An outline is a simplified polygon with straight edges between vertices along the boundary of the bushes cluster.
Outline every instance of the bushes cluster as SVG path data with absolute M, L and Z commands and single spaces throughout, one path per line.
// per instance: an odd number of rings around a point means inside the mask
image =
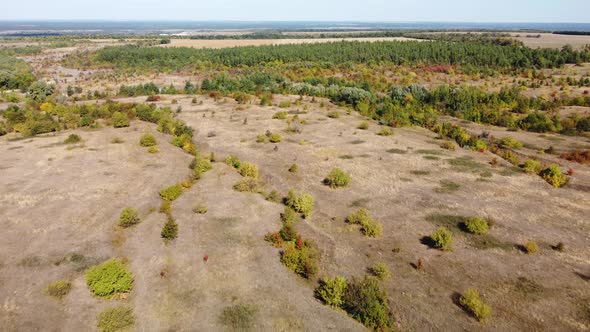
M 170 202 L 175 200 L 181 196 L 183 192 L 182 186 L 178 184 L 176 184 L 169 187 L 160 190 L 159 194 L 162 199 L 166 201 L 170 201 Z
M 576 151 L 574 151 L 570 153 L 564 153 L 560 155 L 560 158 L 565 159 L 569 161 L 572 161 L 577 162 L 582 164 L 589 163 L 590 163 L 590 150 L 582 151 L 574 150 Z
M 324 183 L 332 188 L 347 187 L 349 184 L 351 179 L 349 174 L 346 173 L 340 169 L 337 168 L 333 168 L 324 180 Z
M 85 273 L 86 277 L 86 282 L 89 288 L 94 295 L 100 297 L 111 297 L 116 294 L 129 292 L 132 288 L 134 278 L 131 272 L 128 271 L 124 263 L 116 259 L 112 259 L 102 264 L 91 268 Z
M 540 162 L 536 160 L 532 159 L 527 159 L 522 166 L 524 171 L 525 172 L 531 174 L 538 174 L 542 171 L 542 166 Z
M 123 305 L 119 305 L 119 306 L 107 308 L 98 315 L 97 322 L 97 327 L 100 332 L 109 332 L 126 331 L 130 329 L 135 323 L 135 317 L 131 308 Z
M 353 224 L 357 224 L 361 226 L 361 232 L 366 236 L 375 238 L 380 236 L 382 232 L 382 225 L 371 217 L 367 209 L 363 208 L 352 213 L 346 218 L 346 222 Z
M 460 298 L 460 303 L 463 308 L 469 313 L 475 317 L 478 321 L 483 322 L 488 321 L 491 315 L 491 309 L 481 298 L 479 292 L 474 289 L 468 289 Z
M 194 158 L 189 167 L 192 169 L 192 175 L 193 179 L 197 180 L 201 178 L 204 173 L 212 169 L 212 165 L 210 159 L 202 156 L 200 154 L 196 154 L 198 155 Z
M 387 295 L 381 288 L 378 281 L 374 278 L 370 277 L 366 277 L 360 280 L 354 279 L 349 282 L 344 293 L 343 300 L 343 309 L 352 317 L 367 327 L 376 331 L 388 330 L 391 329 L 393 322 L 388 304 Z
M 310 194 L 304 193 L 297 193 L 292 190 L 290 190 L 285 200 L 285 205 L 291 208 L 295 211 L 302 214 L 305 218 L 309 218 L 314 207 L 314 198 Z
M 241 304 L 237 304 L 224 308 L 219 317 L 219 322 L 224 325 L 229 329 L 233 331 L 247 331 L 251 329 L 254 323 L 256 314 L 258 311 L 256 307 L 249 305 Z
M 157 145 L 157 143 L 156 139 L 152 134 L 146 133 L 140 137 L 140 145 L 144 147 L 149 147 Z
M 130 120 L 127 114 L 119 112 L 115 112 L 113 115 L 113 126 L 116 128 L 129 127 L 130 123 Z
M 318 265 L 319 254 L 310 241 L 300 241 L 299 243 L 295 243 L 292 241 L 283 243 L 284 250 L 281 253 L 281 262 L 290 269 L 301 276 L 308 279 L 312 277 L 316 274 L 318 269 L 317 265 Z
M 523 144 L 519 141 L 510 136 L 506 136 L 501 138 L 498 145 L 502 148 L 509 149 L 519 149 L 523 147 Z
M 240 160 L 239 159 L 236 155 L 230 154 L 225 159 L 225 163 L 228 165 L 237 169 L 240 168 L 241 164 Z
M 563 174 L 557 164 L 552 164 L 543 169 L 539 174 L 544 180 L 556 188 L 560 188 L 566 184 L 568 180 L 566 175 Z
M 434 233 L 430 235 L 430 239 L 433 247 L 441 250 L 446 251 L 451 250 L 451 246 L 453 241 L 452 233 L 444 227 L 439 227 Z
M 140 222 L 140 219 L 139 219 L 137 210 L 134 209 L 130 207 L 127 207 L 121 211 L 119 221 L 119 226 L 126 228 L 136 224 Z
M 347 281 L 345 277 L 338 276 L 334 278 L 323 278 L 320 280 L 319 287 L 315 291 L 316 296 L 321 300 L 327 305 L 337 308 L 341 308 L 344 304 L 344 300 L 343 298 L 347 288 Z
M 482 235 L 486 233 L 489 229 L 489 227 L 488 222 L 484 219 L 480 217 L 469 217 L 463 224 L 464 227 L 467 232 L 474 234 Z

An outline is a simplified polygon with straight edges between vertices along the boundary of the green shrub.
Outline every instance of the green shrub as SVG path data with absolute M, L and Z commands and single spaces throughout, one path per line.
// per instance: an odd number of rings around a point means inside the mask
M 258 178 L 259 174 L 257 165 L 247 162 L 242 162 L 240 166 L 238 170 L 238 171 L 242 176 L 246 177 L 250 177 L 255 179 Z
M 329 118 L 333 118 L 335 119 L 340 117 L 340 112 L 335 110 L 331 111 L 329 111 L 327 115 Z
M 361 280 L 353 279 L 346 288 L 343 299 L 344 303 L 343 307 L 348 314 L 367 327 L 376 331 L 390 330 L 392 326 L 392 320 L 388 304 L 386 293 L 381 289 L 377 280 L 372 277 L 366 277 Z
M 320 280 L 319 287 L 315 291 L 316 296 L 321 300 L 327 305 L 334 307 L 342 307 L 344 303 L 343 297 L 346 291 L 347 285 L 347 280 L 343 277 L 338 276 L 332 279 L 328 278 L 324 278 Z
M 191 163 L 190 167 L 192 170 L 193 175 L 193 179 L 197 180 L 201 178 L 204 173 L 212 169 L 212 165 L 210 159 L 199 155 L 195 157 Z
M 540 162 L 536 160 L 533 159 L 529 159 L 524 162 L 523 166 L 523 170 L 527 173 L 532 174 L 538 174 L 542 171 L 542 166 Z
M 535 241 L 529 240 L 523 245 L 524 249 L 527 254 L 533 254 L 537 253 L 539 249 L 538 245 Z
M 478 321 L 483 322 L 488 321 L 491 315 L 491 308 L 486 304 L 483 301 L 480 297 L 480 294 L 474 289 L 468 289 L 460 298 L 460 303 L 466 311 L 473 315 Z
M 298 168 L 297 164 L 292 164 L 289 169 L 288 171 L 292 173 L 297 173 L 298 169 Z
M 484 219 L 480 217 L 469 217 L 464 223 L 465 230 L 470 233 L 482 235 L 486 233 L 489 229 L 489 227 L 488 222 Z
M 156 138 L 151 134 L 147 133 L 144 133 L 140 138 L 140 145 L 144 147 L 147 147 L 156 146 L 157 144 Z
M 567 183 L 567 178 L 561 171 L 558 164 L 553 164 L 542 170 L 539 174 L 544 180 L 556 188 L 560 188 Z
M 357 128 L 363 130 L 367 130 L 369 127 L 369 123 L 366 121 L 364 121 L 360 123 Z
M 129 127 L 130 123 L 129 117 L 125 114 L 120 112 L 115 112 L 113 115 L 113 124 L 115 128 L 128 127 Z
M 382 136 L 389 136 L 393 135 L 393 130 L 391 128 L 387 127 L 382 127 L 380 131 L 377 134 L 377 135 Z
M 266 143 L 268 139 L 268 137 L 266 135 L 262 134 L 258 135 L 257 134 L 256 142 L 259 143 Z
M 132 290 L 134 277 L 131 272 L 128 271 L 124 263 L 116 259 L 112 259 L 102 264 L 91 268 L 85 273 L 86 277 L 86 282 L 93 295 L 101 297 L 111 297 L 116 294 L 128 292 Z
M 391 273 L 389 269 L 386 264 L 382 263 L 378 263 L 371 267 L 370 270 L 371 274 L 372 274 L 376 277 L 381 280 L 384 280 L 388 279 Z
M 70 134 L 66 140 L 64 140 L 64 144 L 74 144 L 79 142 L 82 140 L 80 136 L 76 134 Z
M 452 234 L 451 232 L 444 227 L 439 227 L 430 237 L 431 242 L 432 240 L 432 245 L 436 248 L 444 251 L 451 250 L 451 246 L 453 241 Z
M 264 187 L 261 181 L 257 179 L 249 177 L 247 177 L 242 179 L 235 183 L 233 187 L 236 191 L 240 192 L 244 192 L 259 193 L 263 191 Z
M 225 159 L 225 163 L 228 165 L 237 169 L 241 166 L 241 163 L 238 157 L 232 154 L 230 155 L 228 155 Z
M 281 252 L 281 262 L 290 269 L 301 276 L 308 279 L 317 273 L 318 255 L 315 249 L 309 244 L 305 245 L 300 249 L 291 244 L 287 244 L 286 249 Z
M 361 233 L 366 236 L 373 237 L 377 237 L 381 235 L 382 231 L 382 225 L 377 221 L 372 218 L 369 214 L 368 209 L 362 208 L 352 213 L 346 218 L 346 222 L 353 224 L 357 224 L 361 225 Z
M 517 165 L 519 161 L 518 155 L 512 151 L 511 150 L 507 150 L 500 154 L 501 157 L 509 162 L 514 165 Z
M 276 143 L 281 142 L 282 138 L 280 134 L 272 133 L 274 134 L 269 135 L 268 138 L 271 143 Z
M 150 146 L 147 151 L 151 154 L 155 154 L 159 152 L 159 150 L 157 146 Z
M 278 106 L 280 107 L 278 108 L 287 108 L 291 107 L 291 102 L 289 101 L 281 101 Z
M 503 148 L 510 149 L 519 149 L 523 147 L 523 144 L 519 141 L 510 136 L 505 136 L 500 139 L 499 146 Z
M 50 296 L 54 297 L 58 299 L 63 299 L 70 291 L 72 286 L 70 282 L 67 280 L 59 280 L 48 284 L 48 285 L 45 290 L 46 294 Z
M 127 207 L 121 211 L 119 221 L 119 225 L 122 227 L 126 228 L 131 226 L 140 222 L 140 220 L 138 216 L 138 212 L 134 209 L 130 207 Z
M 169 217 L 163 227 L 161 232 L 161 236 L 165 241 L 166 242 L 170 241 L 176 238 L 178 233 L 178 225 L 175 221 L 175 220 Z
M 294 241 L 297 239 L 298 235 L 295 229 L 292 225 L 292 223 L 285 223 L 279 232 L 279 234 L 283 240 L 289 242 Z
M 296 212 L 291 208 L 285 205 L 284 212 L 280 214 L 281 222 L 282 220 L 283 224 L 288 225 L 293 224 L 298 221 L 298 217 Z
M 204 214 L 208 212 L 208 210 L 207 206 L 203 205 L 198 205 L 193 208 L 193 212 L 197 214 Z
M 288 194 L 285 202 L 287 206 L 291 208 L 298 213 L 302 213 L 305 218 L 309 217 L 314 207 L 314 198 L 310 195 L 306 193 L 302 193 L 298 194 L 291 189 Z
M 176 184 L 161 190 L 160 191 L 159 193 L 161 198 L 166 201 L 173 201 L 175 200 L 182 195 L 183 189 L 182 191 L 182 186 L 178 184 Z
M 135 317 L 132 308 L 125 306 L 122 305 L 114 307 L 108 308 L 100 313 L 97 319 L 97 326 L 99 331 L 103 332 L 107 332 L 128 331 L 133 326 L 135 322 Z
M 280 112 L 276 112 L 272 117 L 272 119 L 278 119 L 282 120 L 287 118 L 288 114 L 288 112 L 284 111 L 278 111 Z
M 256 314 L 258 310 L 254 306 L 241 304 L 225 307 L 219 317 L 219 322 L 223 325 L 232 330 L 237 331 L 246 331 L 251 329 L 254 323 Z
M 442 148 L 451 151 L 455 151 L 456 147 L 456 144 L 451 141 L 446 140 L 439 146 Z
M 324 180 L 324 183 L 332 188 L 334 188 L 345 187 L 349 185 L 351 179 L 349 174 L 348 174 L 337 168 L 333 168 L 331 171 Z

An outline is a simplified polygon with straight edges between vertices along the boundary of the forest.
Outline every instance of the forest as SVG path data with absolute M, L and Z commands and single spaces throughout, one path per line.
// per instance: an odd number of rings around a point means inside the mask
M 0 90 L 8 89 L 9 90 L 17 90 L 15 89 L 25 90 L 35 81 L 35 77 L 32 73 L 30 66 L 25 61 L 0 53 Z
M 302 66 L 327 67 L 344 64 L 369 64 L 386 63 L 415 66 L 426 65 L 448 65 L 459 66 L 466 72 L 485 72 L 491 70 L 510 72 L 534 68 L 547 68 L 558 67 L 566 63 L 579 63 L 590 60 L 590 51 L 576 51 L 570 48 L 558 50 L 546 49 L 534 49 L 511 45 L 496 45 L 492 43 L 469 42 L 459 43 L 440 41 L 423 42 L 413 41 L 393 42 L 340 42 L 316 44 L 282 45 L 217 49 L 142 47 L 130 45 L 105 48 L 94 53 L 83 53 L 67 58 L 66 64 L 79 67 L 92 66 L 111 66 L 121 70 L 126 70 L 147 72 L 152 71 L 170 72 L 183 69 L 210 64 L 236 67 L 253 66 L 275 63 L 298 63 Z

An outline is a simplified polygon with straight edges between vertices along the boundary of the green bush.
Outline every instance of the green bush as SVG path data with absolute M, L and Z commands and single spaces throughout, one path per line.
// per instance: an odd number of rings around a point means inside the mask
M 259 193 L 263 191 L 264 187 L 261 181 L 257 179 L 249 177 L 247 177 L 242 179 L 235 183 L 233 187 L 236 191 L 240 192 L 244 192 Z
M 532 174 L 538 174 L 542 171 L 542 166 L 540 162 L 536 160 L 533 159 L 529 159 L 524 162 L 523 166 L 523 170 L 527 173 Z
M 246 331 L 251 329 L 254 323 L 256 314 L 258 310 L 254 306 L 241 304 L 234 305 L 224 308 L 222 312 L 219 317 L 219 322 L 231 330 L 236 331 Z
M 129 117 L 125 114 L 120 112 L 115 112 L 113 115 L 113 125 L 115 128 L 128 127 L 129 127 L 130 123 Z
M 523 144 L 519 141 L 510 136 L 505 136 L 500 139 L 499 146 L 503 148 L 510 149 L 519 149 L 523 147 Z
M 164 225 L 161 232 L 161 236 L 165 241 L 166 242 L 170 241 L 176 238 L 178 233 L 178 225 L 175 221 L 175 220 L 169 217 L 167 221 Z
M 315 291 L 316 296 L 321 300 L 327 305 L 334 307 L 342 307 L 344 303 L 343 297 L 346 291 L 347 287 L 347 280 L 343 277 L 338 276 L 332 279 L 328 278 L 324 278 L 320 280 L 319 287 Z
M 284 212 L 280 214 L 281 222 L 282 220 L 283 224 L 288 225 L 293 224 L 298 221 L 298 217 L 296 212 L 291 208 L 285 205 Z
M 252 163 L 247 162 L 243 162 L 240 166 L 238 170 L 238 171 L 242 176 L 246 177 L 250 177 L 255 179 L 258 178 L 259 174 L 258 170 L 258 166 Z
M 488 321 L 491 315 L 491 308 L 486 304 L 483 301 L 480 297 L 480 294 L 474 289 L 468 289 L 460 298 L 460 303 L 466 311 L 473 315 L 478 321 L 483 322 Z
M 91 268 L 85 273 L 86 277 L 86 282 L 93 295 L 101 297 L 111 297 L 116 294 L 128 292 L 132 290 L 134 277 L 131 272 L 128 271 L 124 263 L 116 259 L 112 259 L 102 264 Z
M 382 231 L 382 225 L 377 221 L 372 218 L 369 214 L 368 209 L 362 208 L 350 214 L 346 219 L 348 223 L 361 225 L 361 232 L 366 236 L 373 237 L 377 237 L 381 235 Z
M 159 193 L 161 198 L 166 201 L 173 201 L 180 197 L 183 193 L 182 186 L 178 184 L 176 184 L 161 190 L 160 191 Z
M 280 112 L 276 112 L 272 117 L 272 119 L 278 119 L 283 120 L 287 118 L 288 114 L 288 112 L 284 111 L 278 111 Z
M 232 154 L 230 155 L 228 155 L 225 159 L 225 163 L 228 165 L 237 169 L 240 168 L 241 164 L 241 163 L 238 157 Z
M 119 221 L 119 225 L 122 227 L 126 228 L 131 226 L 140 222 L 140 220 L 138 216 L 138 212 L 134 209 L 130 207 L 127 207 L 121 211 Z
M 204 173 L 212 169 L 212 166 L 210 158 L 207 158 L 199 155 L 195 157 L 191 163 L 190 167 L 192 170 L 193 175 L 193 179 L 197 180 L 201 178 Z
M 366 277 L 361 280 L 353 279 L 346 288 L 343 299 L 344 303 L 343 308 L 352 317 L 363 324 L 370 329 L 377 331 L 381 331 L 390 330 L 393 323 L 388 305 L 387 296 L 385 292 L 380 288 L 379 283 L 374 277 Z
M 159 152 L 159 150 L 157 146 L 150 146 L 147 151 L 151 154 L 155 154 Z
M 539 249 L 538 245 L 535 241 L 529 240 L 523 245 L 524 249 L 527 254 L 533 254 L 537 253 Z
M 558 164 L 553 164 L 542 170 L 539 174 L 544 180 L 556 188 L 559 188 L 563 186 L 567 183 L 567 178 L 561 171 Z
M 377 134 L 377 135 L 382 136 L 389 136 L 393 135 L 393 130 L 391 128 L 387 127 L 382 127 L 380 131 Z
M 293 173 L 297 173 L 298 169 L 298 168 L 297 164 L 292 164 L 289 168 L 289 172 Z
M 285 202 L 287 206 L 291 208 L 298 213 L 302 213 L 305 218 L 309 217 L 314 207 L 314 198 L 310 195 L 306 193 L 302 193 L 298 194 L 294 191 L 290 190 L 288 194 Z
M 482 235 L 486 233 L 489 229 L 489 227 L 488 222 L 484 219 L 480 217 L 469 217 L 464 223 L 465 230 L 470 233 Z
M 386 264 L 382 263 L 378 263 L 371 267 L 370 270 L 371 274 L 372 274 L 376 277 L 381 280 L 384 280 L 388 279 L 391 273 L 389 269 Z
M 70 291 L 72 286 L 70 282 L 67 280 L 59 280 L 49 284 L 46 288 L 45 291 L 47 295 L 54 297 L 58 299 L 63 299 Z
M 282 138 L 280 134 L 272 133 L 274 134 L 269 135 L 268 138 L 271 143 L 278 143 L 282 141 Z
M 453 241 L 452 235 L 453 234 L 444 227 L 439 227 L 430 237 L 431 242 L 432 240 L 432 245 L 436 248 L 444 251 L 451 250 L 451 246 Z
M 108 332 L 127 331 L 133 326 L 135 322 L 135 317 L 132 308 L 125 306 L 122 305 L 114 307 L 108 308 L 100 313 L 97 319 L 97 326 L 99 331 L 104 332 Z
M 149 147 L 157 145 L 157 143 L 156 139 L 152 134 L 146 133 L 147 134 L 143 134 L 140 138 L 140 145 L 144 147 Z
M 297 239 L 298 235 L 295 229 L 292 225 L 292 223 L 285 223 L 279 232 L 280 237 L 285 241 L 289 242 L 294 241 Z
M 335 119 L 340 117 L 340 112 L 335 110 L 333 111 L 329 111 L 327 115 L 329 118 L 333 118 Z
M 262 134 L 258 135 L 257 134 L 256 142 L 259 143 L 266 143 L 268 139 L 268 137 L 266 135 Z
M 345 187 L 349 185 L 351 179 L 349 174 L 348 174 L 337 168 L 333 168 L 331 171 L 324 180 L 324 183 L 332 188 L 334 188 Z
M 287 108 L 291 107 L 291 102 L 289 101 L 281 101 L 278 106 L 280 107 L 278 108 Z
M 64 144 L 74 144 L 79 142 L 82 140 L 80 136 L 76 134 L 70 134 L 66 140 L 64 140 Z
M 296 273 L 305 278 L 309 279 L 317 273 L 318 257 L 317 251 L 309 244 L 305 245 L 300 249 L 291 243 L 288 243 L 285 250 L 281 251 L 281 262 L 287 267 Z
M 363 130 L 367 130 L 369 127 L 369 122 L 365 121 L 361 122 L 357 127 L 359 129 Z

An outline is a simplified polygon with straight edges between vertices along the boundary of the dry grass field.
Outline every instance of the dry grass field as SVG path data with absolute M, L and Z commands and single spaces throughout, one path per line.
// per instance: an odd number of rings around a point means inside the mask
M 355 129 L 363 118 L 320 99 L 313 103 L 308 97 L 298 106 L 282 109 L 197 96 L 201 104 L 193 104 L 189 96 L 168 96 L 158 104 L 169 105 L 174 98 L 183 110 L 178 116 L 194 128 L 199 149 L 217 155 L 211 171 L 173 203 L 172 209 L 179 226 L 178 238 L 166 246 L 159 236 L 166 217 L 159 212 L 158 190 L 189 177 L 190 156 L 169 144 L 170 137 L 157 132 L 155 126 L 136 121 L 127 129 L 74 130 L 84 141 L 71 146 L 62 143 L 71 131 L 28 139 L 0 139 L 0 208 L 2 232 L 0 236 L 0 322 L 5 331 L 42 330 L 47 331 L 94 330 L 98 312 L 116 302 L 133 306 L 138 331 L 224 330 L 217 317 L 226 305 L 249 304 L 257 308 L 253 330 L 276 331 L 353 331 L 365 328 L 342 312 L 326 307 L 313 297 L 314 280 L 307 282 L 279 263 L 279 251 L 264 240 L 264 234 L 280 229 L 279 213 L 284 208 L 258 194 L 237 192 L 231 188 L 241 177 L 222 161 L 229 153 L 258 166 L 267 191 L 274 189 L 284 195 L 291 188 L 311 193 L 317 202 L 312 215 L 295 226 L 304 238 L 313 240 L 321 252 L 319 276 L 361 276 L 377 262 L 384 262 L 393 275 L 381 284 L 387 291 L 398 329 L 411 331 L 444 330 L 515 331 L 526 330 L 587 331 L 590 327 L 590 257 L 589 240 L 590 170 L 546 154 L 545 159 L 577 170 L 567 187 L 555 189 L 537 176 L 527 175 L 505 162 L 490 166 L 493 155 L 460 149 L 450 151 L 441 149 L 435 134 L 420 128 L 395 129 L 393 136 L 377 136 L 380 126 L 371 120 L 368 130 Z M 106 301 L 93 297 L 84 283 L 84 270 L 115 256 L 125 258 L 135 276 L 133 291 L 123 299 Z M 573 147 L 589 149 L 590 140 L 519 132 L 466 123 L 462 124 L 473 132 L 488 130 L 497 136 L 512 135 L 526 144 L 518 153 L 534 155 L 537 149 L 552 145 L 559 151 Z M 457 294 L 471 287 L 478 289 L 492 309 L 493 319 L 483 326 L 464 312 L 456 302 Z M 375 239 L 362 236 L 357 227 L 344 222 L 346 215 L 363 206 L 383 224 L 383 235 Z M 456 236 L 452 251 L 444 252 L 428 248 L 421 240 L 443 224 Z M 495 224 L 485 237 L 464 233 L 456 223 L 469 215 L 495 219 Z M 349 172 L 353 180 L 348 188 L 331 189 L 321 182 L 333 166 Z M 43 294 L 48 283 L 58 279 L 72 280 L 72 291 L 62 302 Z M 141 223 L 126 230 L 116 226 L 120 210 L 129 205 L 138 209 Z M 300 133 L 288 133 L 285 120 L 271 119 L 276 111 L 287 111 L 307 122 Z M 138 144 L 141 133 L 153 132 L 159 144 L 159 153 L 151 154 Z M 256 143 L 256 136 L 269 130 L 284 137 L 280 143 Z M 539 253 L 526 255 L 518 247 L 530 239 L 539 243 Z M 195 214 L 192 210 L 196 204 L 207 206 L 207 214 Z M 277 96 L 274 103 L 297 100 L 297 96 Z M 328 111 L 340 111 L 340 119 L 327 118 Z M 562 252 L 551 249 L 560 241 L 566 245 Z M 299 165 L 297 174 L 287 171 L 291 164 Z M 142 103 L 146 97 L 120 99 Z M 414 266 L 419 260 L 424 264 L 419 271 Z M 116 136 L 123 142 L 111 143 Z
M 575 49 L 581 49 L 587 45 L 590 45 L 590 36 L 563 35 L 547 33 L 509 33 L 515 39 L 523 42 L 527 46 L 533 48 L 561 48 L 566 45 L 570 45 Z M 541 36 L 538 38 L 535 36 Z

